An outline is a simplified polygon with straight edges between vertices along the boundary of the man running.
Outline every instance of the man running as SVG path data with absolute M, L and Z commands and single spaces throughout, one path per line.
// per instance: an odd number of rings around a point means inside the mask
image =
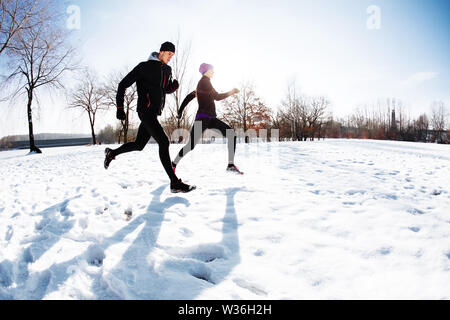
M 141 121 L 135 141 L 124 144 L 117 149 L 113 150 L 109 148 L 105 148 L 105 155 L 104 166 L 107 170 L 111 162 L 116 156 L 127 152 L 138 151 L 142 151 L 152 136 L 159 145 L 159 154 L 161 162 L 166 172 L 170 179 L 170 184 L 171 192 L 176 193 L 182 192 L 185 193 L 194 190 L 196 186 L 191 186 L 183 183 L 176 175 L 172 167 L 169 151 L 169 140 L 157 118 L 161 114 L 165 104 L 165 95 L 173 93 L 178 89 L 179 85 L 177 80 L 172 80 L 171 68 L 168 64 L 175 52 L 175 47 L 171 42 L 166 42 L 162 44 L 159 52 L 153 52 L 147 61 L 141 63 L 132 70 L 119 84 L 116 97 L 117 109 L 116 117 L 120 120 L 126 120 L 126 115 L 124 109 L 124 97 L 126 89 L 136 82 L 138 92 L 137 111 Z
M 199 72 L 203 75 L 197 86 L 197 90 L 190 93 L 183 101 L 177 116 L 180 118 L 185 107 L 197 96 L 199 107 L 196 116 L 194 125 L 191 131 L 190 138 L 186 145 L 180 151 L 172 164 L 174 170 L 182 158 L 189 152 L 194 149 L 196 144 L 200 141 L 203 133 L 206 129 L 218 129 L 224 137 L 227 137 L 228 147 L 228 164 L 227 171 L 243 174 L 234 164 L 234 160 L 236 145 L 236 135 L 233 129 L 228 125 L 217 118 L 215 105 L 215 101 L 219 101 L 231 96 L 239 92 L 239 90 L 235 88 L 228 92 L 219 94 L 213 87 L 211 83 L 211 79 L 214 75 L 214 66 L 205 63 L 200 66 Z

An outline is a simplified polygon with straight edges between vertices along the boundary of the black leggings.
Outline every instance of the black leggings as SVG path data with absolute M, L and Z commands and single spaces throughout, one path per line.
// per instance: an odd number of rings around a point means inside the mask
M 220 131 L 223 137 L 228 137 L 228 158 L 229 164 L 233 164 L 236 147 L 236 135 L 233 129 L 228 125 L 220 120 L 216 118 L 208 119 L 204 119 L 196 120 L 190 134 L 190 138 L 186 145 L 181 149 L 176 158 L 174 162 L 176 164 L 189 152 L 193 150 L 195 146 L 200 140 L 204 131 L 207 129 L 215 129 Z
M 159 154 L 161 162 L 165 170 L 171 181 L 176 181 L 177 179 L 172 166 L 169 151 L 170 142 L 158 120 L 156 115 L 139 113 L 139 117 L 141 121 L 135 141 L 124 144 L 116 150 L 113 150 L 113 155 L 116 156 L 125 153 L 135 151 L 142 151 L 149 141 L 152 136 L 159 145 Z

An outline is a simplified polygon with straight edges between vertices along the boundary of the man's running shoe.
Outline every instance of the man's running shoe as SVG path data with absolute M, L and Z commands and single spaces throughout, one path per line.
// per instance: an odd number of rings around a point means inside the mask
M 173 193 L 187 193 L 191 191 L 196 189 L 196 186 L 191 186 L 184 183 L 183 183 L 181 179 L 176 180 L 178 181 L 172 182 L 171 182 L 170 186 L 172 194 Z
M 105 156 L 104 165 L 105 169 L 109 169 L 108 168 L 112 160 L 115 160 L 115 157 L 113 155 L 113 150 L 109 148 L 106 148 L 105 151 Z
M 235 173 L 241 175 L 245 174 L 239 170 L 234 164 L 229 164 L 226 170 L 229 172 Z

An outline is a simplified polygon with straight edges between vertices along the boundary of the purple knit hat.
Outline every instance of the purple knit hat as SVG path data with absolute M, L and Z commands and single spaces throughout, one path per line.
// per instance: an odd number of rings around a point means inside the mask
M 199 72 L 203 75 L 211 69 L 214 69 L 213 65 L 208 64 L 204 63 L 200 65 Z

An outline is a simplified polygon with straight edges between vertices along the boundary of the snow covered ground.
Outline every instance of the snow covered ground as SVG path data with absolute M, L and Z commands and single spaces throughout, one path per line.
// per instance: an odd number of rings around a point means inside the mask
M 236 164 L 246 175 L 238 176 L 225 173 L 226 144 L 200 145 L 179 164 L 177 174 L 186 182 L 196 184 L 198 189 L 188 194 L 171 194 L 157 154 L 157 145 L 149 145 L 142 151 L 119 156 L 107 171 L 103 169 L 104 146 L 44 149 L 44 153 L 27 155 L 25 150 L 0 152 L 0 299 L 450 299 L 450 146 L 379 141 L 343 140 L 238 145 Z M 175 155 L 181 145 L 171 145 L 171 155 Z

